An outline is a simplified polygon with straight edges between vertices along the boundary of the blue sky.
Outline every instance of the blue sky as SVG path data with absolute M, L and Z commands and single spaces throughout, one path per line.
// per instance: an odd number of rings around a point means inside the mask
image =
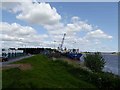
M 53 7 L 57 10 L 56 12 L 61 16 L 61 20 L 60 18 L 59 22 L 67 26 L 67 24 L 71 23 L 71 18 L 75 16 L 75 17 L 79 17 L 81 21 L 83 21 L 87 23 L 88 24 L 92 25 L 93 28 L 94 26 L 94 30 L 96 29 L 100 29 L 107 35 L 109 35 L 113 37 L 111 40 L 105 40 L 101 39 L 99 40 L 103 42 L 100 45 L 102 45 L 101 48 L 107 47 L 110 48 L 110 51 L 117 51 L 118 43 L 118 10 L 117 2 L 112 2 L 110 3 L 106 2 L 102 3 L 98 2 L 77 2 L 73 3 L 69 2 L 52 2 L 48 4 L 51 6 L 52 9 Z M 33 24 L 25 19 L 26 20 L 16 18 L 19 12 L 15 13 L 12 13 L 7 10 L 8 9 L 3 9 L 2 12 L 2 22 L 6 22 L 10 24 L 15 23 L 17 23 L 21 25 L 22 26 L 29 26 L 33 28 L 39 35 L 45 34 L 49 35 L 49 31 L 50 30 L 46 30 L 45 25 L 35 23 Z M 88 32 L 77 32 L 76 36 L 77 35 L 79 37 L 84 37 Z M 95 47 L 98 47 L 99 48 L 99 45 L 94 47 L 94 45 L 93 44 L 91 48 L 95 48 L 94 50 L 97 51 L 97 48 Z M 84 46 L 84 51 L 92 51 L 92 50 L 88 49 L 87 50 L 87 45 L 85 48 Z M 42 41 L 49 40 L 50 43 L 50 40 L 48 35 L 48 38 Z M 109 51 L 107 48 L 106 51 Z M 101 49 L 98 49 L 99 52 L 100 50 Z M 67 44 L 64 45 L 67 46 Z M 58 45 L 57 43 L 56 45 Z
M 106 2 L 107 3 L 99 3 L 101 2 L 94 3 L 96 2 L 92 3 L 93 2 L 88 3 L 84 2 L 86 3 L 81 2 L 77 3 L 79 2 L 72 3 L 74 2 L 68 3 L 69 2 L 65 3 L 63 2 L 61 3 L 49 3 L 53 6 L 56 7 L 57 11 L 58 9 L 58 14 L 59 12 L 62 16 L 64 20 L 65 18 L 68 23 L 70 19 L 68 18 L 71 18 L 73 16 L 78 16 L 83 20 L 88 20 L 88 23 L 92 23 L 94 25 L 99 27 L 105 31 L 106 32 L 112 35 L 114 35 L 114 37 L 116 37 L 118 33 L 118 9 L 117 11 L 118 5 L 117 7 L 118 3 L 112 3 L 114 2 L 110 3 Z M 67 19 L 66 17 L 67 15 Z

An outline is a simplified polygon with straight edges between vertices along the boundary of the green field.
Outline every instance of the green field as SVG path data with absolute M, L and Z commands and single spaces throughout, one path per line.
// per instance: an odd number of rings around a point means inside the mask
M 100 88 L 106 87 L 107 88 L 112 85 L 112 88 L 117 88 L 117 82 L 118 78 L 114 77 L 110 74 L 96 74 L 88 72 L 79 68 L 77 68 L 71 65 L 67 64 L 68 63 L 60 60 L 58 60 L 54 61 L 46 56 L 42 55 L 37 55 L 26 59 L 24 59 L 13 64 L 24 63 L 29 64 L 31 65 L 31 69 L 26 70 L 22 70 L 18 68 L 9 69 L 3 70 L 2 75 L 2 87 L 5 88 L 41 88 L 97 88 L 95 89 Z M 99 77 L 97 76 L 103 77 L 101 81 L 97 81 L 97 80 Z M 106 79 L 109 81 L 104 82 L 103 83 L 104 79 Z

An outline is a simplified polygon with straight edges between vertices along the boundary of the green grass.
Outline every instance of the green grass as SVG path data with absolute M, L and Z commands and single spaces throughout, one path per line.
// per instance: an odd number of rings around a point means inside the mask
M 82 80 L 80 80 L 71 74 L 71 73 L 67 70 L 71 68 L 71 66 L 67 66 L 67 64 L 60 61 L 53 61 L 46 57 L 47 56 L 38 55 L 27 59 L 20 61 L 16 63 L 30 63 L 32 65 L 32 69 L 30 70 L 23 71 L 17 68 L 5 70 L 3 70 L 3 88 L 21 88 L 85 88 L 95 88 L 95 86 Z
M 28 63 L 32 65 L 32 68 L 29 70 L 27 70 L 23 71 L 18 68 L 9 69 L 7 70 L 3 70 L 2 75 L 2 80 L 3 78 L 2 85 L 3 83 L 2 87 L 5 88 L 41 88 L 97 88 L 105 87 L 109 88 L 110 85 L 115 88 L 116 88 L 116 84 L 117 78 L 115 78 L 109 74 L 99 73 L 98 74 L 94 73 L 91 73 L 79 68 L 77 68 L 71 65 L 67 64 L 67 62 L 64 62 L 60 60 L 54 61 L 53 61 L 45 56 L 41 55 L 38 55 L 34 56 L 14 63 Z M 98 79 L 100 76 L 102 79 L 100 82 Z M 109 80 L 110 81 L 105 81 L 105 80 Z

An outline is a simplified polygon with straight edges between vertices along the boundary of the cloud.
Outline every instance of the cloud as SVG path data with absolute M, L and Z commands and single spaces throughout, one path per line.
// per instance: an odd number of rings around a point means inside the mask
M 48 35 L 46 34 L 41 34 L 43 35 L 37 34 L 37 31 L 31 27 L 27 26 L 21 26 L 20 24 L 14 23 L 10 24 L 6 22 L 1 22 L 0 24 L 1 28 L 0 26 L 0 32 L 2 32 L 0 35 L 1 40 L 8 43 L 9 42 L 10 44 L 10 42 L 14 43 L 19 42 L 24 43 L 28 44 L 26 43 L 31 44 L 38 44 L 38 45 L 44 41 L 44 40 L 48 38 Z
M 71 22 L 65 25 L 64 23 L 60 22 L 54 25 L 44 25 L 44 27 L 48 32 L 48 33 L 51 37 L 52 38 L 57 41 L 60 41 L 62 38 L 64 33 L 66 33 L 66 39 L 69 39 L 67 40 L 68 42 L 71 38 L 69 37 L 72 37 L 72 41 L 73 40 L 80 38 L 78 37 L 77 36 L 78 33 L 84 31 L 82 32 L 87 32 L 93 30 L 93 26 L 85 22 L 80 20 L 79 17 L 72 17 L 71 20 Z M 73 21 L 74 18 L 74 23 Z M 78 20 L 75 20 L 76 19 Z M 73 38 L 74 36 L 74 39 Z
M 70 22 L 65 23 L 60 21 L 65 18 L 62 18 L 61 16 L 57 11 L 55 7 L 50 6 L 50 4 L 48 3 L 37 3 L 27 2 L 21 3 L 23 2 L 18 2 L 15 7 L 10 8 L 5 8 L 5 10 L 12 11 L 10 12 L 16 13 L 16 18 L 27 22 L 30 23 L 39 25 L 40 27 L 42 26 L 47 32 L 47 33 L 40 35 L 42 34 L 37 34 L 37 30 L 29 26 L 21 26 L 20 24 L 14 23 L 10 24 L 6 22 L 1 23 L 2 25 L 2 32 L 1 37 L 3 37 L 2 40 L 5 41 L 6 45 L 10 42 L 7 41 L 13 41 L 16 45 L 25 44 L 29 46 L 34 46 L 38 45 L 44 47 L 52 47 L 55 45 L 57 48 L 61 42 L 64 33 L 66 33 L 64 47 L 73 48 L 81 48 L 84 50 L 88 50 L 92 49 L 90 47 L 94 48 L 93 46 L 101 44 L 101 40 L 106 39 L 112 39 L 113 37 L 107 34 L 100 29 L 98 29 L 96 30 L 94 26 L 85 21 L 81 20 L 78 16 L 73 16 L 70 21 Z M 81 32 L 85 32 L 85 35 L 81 37 L 79 34 Z M 11 42 L 11 46 L 13 45 Z M 11 33 L 12 32 L 14 33 Z M 57 42 L 54 42 L 55 41 Z
M 0 2 L 0 8 L 4 10 L 8 10 L 10 12 L 14 12 L 15 10 L 16 9 L 17 9 L 20 3 L 16 2 Z
M 77 22 L 81 19 L 79 17 L 75 16 L 74 15 L 71 19 L 72 22 Z
M 66 33 L 65 41 L 64 46 L 69 47 L 71 48 L 74 44 L 73 42 L 79 43 L 75 44 L 78 45 L 77 47 L 79 47 L 79 44 L 82 45 L 83 45 L 88 42 L 88 40 L 83 38 L 84 37 L 81 37 L 77 34 L 80 32 L 87 32 L 93 30 L 93 26 L 89 24 L 84 21 L 82 21 L 79 19 L 80 18 L 76 16 L 74 17 L 71 18 L 71 22 L 65 25 L 64 23 L 60 22 L 54 25 L 44 25 L 44 27 L 47 31 L 49 35 L 49 36 L 51 39 L 51 41 L 55 41 L 53 40 L 57 41 L 57 44 L 55 45 L 59 46 L 60 43 L 61 45 L 61 41 L 63 37 L 63 34 Z M 70 44 L 67 44 L 68 43 Z
M 25 20 L 26 21 L 34 24 L 45 25 L 53 25 L 57 23 L 61 20 L 61 16 L 60 16 L 55 8 L 50 6 L 50 4 L 46 3 L 39 3 L 41 4 L 37 3 L 34 3 L 34 4 L 31 2 L 25 2 L 23 3 L 22 3 L 17 7 L 12 10 L 15 12 L 19 12 L 19 14 L 17 14 L 16 18 L 21 20 Z
M 113 37 L 109 35 L 106 34 L 106 33 L 99 29 L 98 29 L 94 31 L 92 31 L 87 33 L 86 38 L 90 38 L 101 39 L 112 39 Z
M 2 22 L 1 21 L 0 26 L 3 26 L 1 27 L 2 33 L 3 34 L 8 34 L 12 36 L 16 35 L 19 36 L 24 36 L 22 37 L 27 36 L 29 35 L 32 34 L 34 35 L 36 32 L 32 27 L 26 26 L 21 26 L 20 24 L 14 23 L 10 24 L 6 22 Z M 14 33 L 11 33 L 12 32 Z

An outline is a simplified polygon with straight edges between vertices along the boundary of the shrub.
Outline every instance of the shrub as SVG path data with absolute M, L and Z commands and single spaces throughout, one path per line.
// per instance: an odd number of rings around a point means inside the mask
M 85 58 L 84 56 L 85 65 L 94 72 L 101 72 L 104 67 L 105 61 L 101 54 L 102 53 L 97 52 L 93 54 L 89 53 L 91 54 L 86 54 Z

